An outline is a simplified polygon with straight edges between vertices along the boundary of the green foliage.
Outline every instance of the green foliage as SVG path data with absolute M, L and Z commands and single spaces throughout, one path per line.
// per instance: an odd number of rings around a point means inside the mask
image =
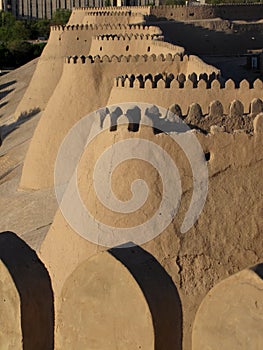
M 110 7 L 111 5 L 111 1 L 109 0 L 105 0 L 105 5 L 106 7 Z
M 48 20 L 34 20 L 30 21 L 26 21 L 26 26 L 29 30 L 30 34 L 29 37 L 31 40 L 35 40 L 39 38 L 40 37 L 44 37 L 46 40 L 49 36 L 50 28 L 50 21 Z
M 260 3 L 262 1 L 260 0 L 230 0 L 232 1 L 226 0 L 206 0 L 206 3 L 209 4 L 217 5 L 220 4 L 227 4 L 231 3 L 232 4 L 253 3 L 258 3 L 256 2 Z
M 185 0 L 165 0 L 165 5 L 185 5 Z
M 55 11 L 52 17 L 52 22 L 51 20 L 52 25 L 65 25 L 68 21 L 71 14 L 71 10 L 63 9 L 59 9 Z
M 48 39 L 50 27 L 50 21 L 46 20 L 31 21 L 21 20 L 16 20 L 11 13 L 2 11 L 0 14 L 0 69 L 6 67 L 10 68 L 13 67 L 17 67 L 31 60 L 40 55 L 46 43 L 36 44 L 32 43 L 31 40 L 35 40 L 41 37 Z

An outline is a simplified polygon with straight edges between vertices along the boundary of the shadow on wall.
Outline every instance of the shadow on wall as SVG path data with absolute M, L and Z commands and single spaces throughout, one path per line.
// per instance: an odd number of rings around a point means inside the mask
M 7 96 L 7 95 L 15 90 L 15 88 L 7 89 L 5 89 L 12 85 L 16 83 L 18 81 L 14 80 L 11 80 L 13 81 L 10 81 L 6 83 L 0 84 L 0 101 Z M 0 103 L 0 108 L 1 108 L 7 103 L 3 102 L 5 103 Z
M 130 272 L 140 287 L 146 299 L 152 315 L 153 323 L 155 334 L 155 350 L 165 350 L 169 349 L 180 350 L 182 349 L 182 309 L 179 294 L 171 278 L 155 258 L 150 254 L 138 246 L 128 248 L 114 248 L 109 250 L 109 253 L 122 263 Z
M 167 41 L 173 44 L 183 46 L 188 53 L 199 55 L 234 55 L 247 53 L 247 49 L 263 48 L 263 35 L 253 30 L 245 32 L 230 33 L 221 32 L 194 25 L 194 24 L 176 21 L 163 21 L 157 23 L 163 33 L 165 41 Z M 152 22 L 148 24 L 155 25 Z
M 20 297 L 21 309 L 21 326 L 23 338 L 23 349 L 26 350 L 36 349 L 41 350 L 52 350 L 54 347 L 54 317 L 53 294 L 49 275 L 45 267 L 36 254 L 26 243 L 12 232 L 2 232 L 0 235 L 0 258 L 3 262 L 8 270 L 15 284 Z
M 37 107 L 32 109 L 27 112 L 25 112 L 21 113 L 17 120 L 14 122 L 10 124 L 4 124 L 1 128 L 1 137 L 2 141 L 11 133 L 16 130 L 19 126 L 30 120 L 31 118 L 35 116 L 40 112 L 40 108 Z
M 259 264 L 252 267 L 251 266 L 251 270 L 255 272 L 262 280 L 263 278 L 263 263 L 261 263 Z
M 16 83 L 18 81 L 14 80 L 12 80 L 6 83 L 0 84 L 0 90 L 6 89 L 8 87 Z M 1 97 L 1 93 L 0 95 Z

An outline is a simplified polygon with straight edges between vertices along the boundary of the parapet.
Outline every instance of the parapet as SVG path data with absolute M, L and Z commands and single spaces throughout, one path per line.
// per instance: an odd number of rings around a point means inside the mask
M 123 110 L 119 107 L 113 110 L 108 108 L 100 113 L 100 122 L 101 128 L 109 128 L 110 131 L 116 131 L 118 127 L 118 119 L 124 116 L 127 118 L 127 127 L 129 131 L 137 132 L 140 128 L 140 124 L 142 119 L 147 117 L 153 129 L 153 133 L 159 133 L 161 129 L 164 132 L 184 132 L 189 130 L 184 124 L 180 124 L 180 119 L 185 121 L 191 129 L 195 129 L 204 133 L 227 132 L 231 133 L 240 130 L 250 133 L 262 134 L 263 126 L 263 101 L 255 98 L 250 104 L 250 113 L 244 114 L 244 107 L 241 101 L 236 100 L 231 101 L 228 113 L 224 115 L 222 103 L 216 99 L 209 104 L 209 110 L 208 114 L 203 114 L 201 106 L 197 103 L 193 103 L 188 106 L 187 112 L 184 116 L 180 105 L 176 104 L 170 106 L 166 111 L 166 115 L 160 114 L 157 106 L 154 104 L 152 110 L 157 113 L 141 113 L 141 109 L 135 105 L 133 109 Z M 253 119 L 253 109 L 258 111 L 258 115 Z M 260 103 L 260 111 L 258 109 Z
M 139 13 L 134 13 L 130 11 L 122 11 L 124 12 L 118 11 L 90 11 L 85 14 L 85 17 L 92 17 L 90 16 L 101 17 L 136 17 L 142 15 Z
M 187 76 L 182 73 L 176 76 L 171 73 L 160 73 L 153 76 L 150 74 L 135 76 L 133 74 L 115 77 L 115 87 L 132 88 L 164 88 L 181 89 L 185 88 L 192 89 L 213 89 L 211 90 L 220 89 L 225 89 L 229 91 L 234 90 L 240 90 L 244 93 L 249 90 L 254 89 L 260 91 L 260 95 L 263 88 L 263 83 L 260 79 L 256 79 L 252 84 L 245 79 L 238 83 L 236 83 L 231 79 L 224 81 L 219 74 L 213 73 L 209 75 L 205 73 L 199 74 L 193 73 Z M 163 55 L 154 58 L 157 59 L 176 60 L 180 59 L 182 62 L 186 56 L 176 55 L 173 56 L 168 54 L 165 59 Z
M 174 74 L 173 72 L 163 72 L 155 75 L 149 74 L 128 74 L 116 77 L 109 101 L 111 103 L 117 103 L 120 99 L 123 100 L 127 99 L 140 102 L 147 101 L 168 107 L 172 101 L 179 103 L 184 114 L 186 115 L 190 104 L 197 103 L 200 105 L 203 115 L 209 114 L 214 115 L 222 115 L 229 115 L 235 119 L 236 115 L 250 114 L 252 119 L 262 111 L 262 96 L 263 82 L 258 79 L 251 83 L 246 80 L 236 83 L 230 79 L 225 82 L 220 75 L 213 71 L 209 75 L 204 73 L 199 75 L 195 73 L 188 75 L 181 73 Z M 220 101 L 220 105 L 209 105 L 216 100 Z M 232 101 L 239 101 L 232 106 Z
M 137 33 L 145 33 L 145 35 L 149 34 L 151 35 L 155 34 L 156 35 L 161 35 L 162 33 L 161 29 L 159 27 L 155 26 L 148 26 L 140 24 L 124 24 L 120 23 L 112 24 L 106 23 L 104 24 L 81 24 L 63 25 L 59 25 L 51 26 L 51 31 L 76 31 L 81 30 L 79 31 L 86 30 L 105 30 L 105 32 L 107 32 L 111 30 L 118 30 L 129 31 L 134 31 L 135 35 Z
M 81 11 L 86 13 L 91 12 L 116 12 L 124 12 L 131 11 L 135 13 L 150 14 L 150 11 L 151 7 L 149 6 L 110 6 L 108 7 L 89 7 L 73 8 L 73 11 Z
M 256 3 L 236 4 L 230 3 L 228 4 L 220 4 L 216 5 L 208 4 L 197 6 L 174 5 L 170 5 L 152 6 L 150 10 L 150 15 L 157 17 L 164 17 L 169 19 L 188 20 L 193 20 L 220 18 L 224 19 L 233 20 L 237 19 L 242 20 L 258 20 L 262 19 L 262 11 L 263 7 L 262 4 Z
M 184 47 L 183 47 L 169 43 L 164 41 L 158 40 L 151 42 L 151 45 L 157 46 L 168 49 L 169 50 L 172 52 L 175 52 L 179 54 L 184 55 L 185 50 Z M 190 57 L 192 56 L 188 56 L 186 57 Z
M 132 15 L 132 14 L 131 10 L 123 11 L 109 11 L 103 10 L 105 11 L 98 11 L 90 10 L 85 12 L 85 15 L 92 16 L 123 16 L 128 16 Z
M 110 56 L 106 55 L 102 56 L 98 55 L 94 56 L 88 55 L 90 56 L 81 55 L 83 56 L 67 56 L 65 59 L 65 63 L 69 64 L 71 63 L 75 64 L 80 63 L 80 64 L 91 63 L 108 63 L 125 62 L 125 63 L 129 62 L 133 63 L 138 62 L 162 62 L 167 60 L 168 61 L 180 62 L 184 60 L 184 56 L 179 54 L 173 54 L 175 55 L 170 54 L 164 55 L 163 54 L 157 55 L 153 54 L 151 55 L 139 55 L 131 56 L 133 55 L 123 56 L 125 55 L 117 56 L 116 55 Z
M 102 34 L 94 36 L 93 39 L 100 41 L 112 41 L 131 40 L 162 40 L 163 38 L 162 34 L 153 33 L 149 33 L 147 30 L 146 34 L 144 33 L 140 33 L 134 32 L 122 34 Z M 174 46 L 171 44 L 170 44 L 170 45 Z

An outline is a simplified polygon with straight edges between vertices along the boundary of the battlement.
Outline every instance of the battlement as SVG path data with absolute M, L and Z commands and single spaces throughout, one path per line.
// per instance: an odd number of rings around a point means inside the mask
M 90 30 L 106 30 L 104 31 L 113 30 L 111 29 L 116 30 L 120 29 L 124 31 L 127 30 L 132 30 L 141 32 L 141 31 L 149 33 L 152 33 L 161 34 L 162 32 L 160 28 L 155 26 L 147 26 L 140 24 L 124 24 L 120 23 L 114 24 L 104 23 L 106 24 L 81 24 L 63 25 L 59 25 L 51 26 L 51 31 L 59 31 Z
M 220 74 L 213 73 L 209 75 L 205 73 L 197 75 L 195 72 L 187 76 L 182 73 L 176 76 L 171 73 L 160 73 L 153 76 L 151 74 L 141 75 L 136 76 L 134 74 L 119 76 L 115 78 L 115 86 L 117 87 L 134 88 L 132 87 L 147 88 L 189 88 L 196 89 L 194 88 L 209 89 L 226 89 L 230 90 L 237 89 L 242 89 L 243 91 L 253 89 L 263 89 L 263 83 L 260 79 L 256 79 L 253 83 L 249 83 L 246 79 L 243 80 L 237 84 L 231 79 L 224 81 L 220 76 Z M 184 60 L 187 55 L 183 56 L 179 56 L 181 60 Z M 174 59 L 178 59 L 178 55 L 174 55 Z M 161 60 L 161 57 L 158 58 Z
M 241 101 L 242 105 L 241 109 L 246 115 L 250 110 L 250 102 L 254 99 L 263 99 L 263 82 L 258 79 L 250 84 L 246 79 L 237 84 L 231 79 L 224 81 L 220 75 L 215 72 L 209 74 L 199 74 L 193 73 L 187 76 L 183 73 L 175 74 L 167 72 L 154 75 L 150 74 L 143 75 L 141 74 L 128 74 L 116 77 L 110 99 L 110 103 L 116 103 L 115 99 L 120 100 L 127 98 L 132 101 L 148 101 L 156 103 L 163 106 L 169 106 L 170 101 L 180 101 L 181 108 L 183 113 L 187 113 L 188 105 L 194 103 L 199 103 L 203 111 L 203 115 L 209 113 L 210 103 L 215 100 L 221 101 L 222 107 L 222 114 L 227 115 L 232 101 L 236 100 Z
M 262 17 L 261 13 L 263 8 L 262 4 L 257 3 L 235 4 L 220 4 L 216 5 L 208 4 L 197 6 L 174 5 L 170 5 L 152 6 L 150 10 L 150 15 L 161 18 L 165 17 L 169 19 L 174 19 L 182 21 L 182 20 L 205 19 L 220 18 L 230 20 L 252 20 L 261 19 Z
M 122 11 L 124 12 L 118 11 L 91 11 L 84 14 L 88 17 L 92 16 L 101 17 L 124 17 L 137 17 L 142 14 L 138 13 L 134 13 L 130 11 Z
M 126 111 L 118 107 L 112 110 L 107 109 L 101 112 L 100 119 L 101 128 L 109 128 L 110 131 L 116 131 L 118 128 L 118 119 L 124 116 L 127 118 L 127 127 L 129 131 L 135 132 L 139 131 L 141 122 L 143 124 L 151 125 L 154 133 L 167 132 L 185 132 L 189 130 L 184 124 L 179 122 L 180 119 L 185 121 L 192 129 L 196 129 L 204 133 L 227 132 L 234 132 L 237 130 L 242 130 L 249 133 L 262 133 L 263 117 L 263 103 L 261 99 L 253 99 L 250 103 L 249 114 L 244 114 L 244 107 L 241 101 L 235 99 L 230 102 L 229 109 L 224 115 L 222 103 L 218 100 L 213 100 L 209 105 L 209 109 L 207 114 L 203 114 L 200 104 L 196 103 L 190 104 L 187 109 L 187 113 L 183 115 L 180 105 L 174 104 L 167 109 L 165 115 L 160 114 L 159 108 L 155 105 L 152 109 L 141 113 L 141 109 L 135 104 L 134 108 L 130 108 Z M 146 117 L 147 121 L 142 122 Z
M 254 3 L 248 2 L 246 3 L 231 3 L 213 4 L 208 4 L 200 5 L 197 7 L 204 8 L 211 8 L 234 7 L 248 7 L 261 5 L 263 9 L 263 5 L 258 3 Z M 159 5 L 157 6 L 151 6 L 151 9 L 161 9 L 165 10 L 181 8 L 189 8 L 189 6 L 183 5 Z
M 162 40 L 163 38 L 162 34 L 151 33 L 151 34 L 147 32 L 147 34 L 142 33 L 138 33 L 134 32 L 136 33 L 114 34 L 103 34 L 97 35 L 93 37 L 94 40 L 103 41 L 109 41 L 134 40 Z
M 109 11 L 118 12 L 123 12 L 127 11 L 138 12 L 146 14 L 149 14 L 150 12 L 150 6 L 110 6 L 108 7 L 89 7 L 73 8 L 73 11 L 84 11 L 85 13 L 90 12 L 111 12 Z
M 185 50 L 184 47 L 183 47 L 176 45 L 160 40 L 155 40 L 157 41 L 152 41 L 151 45 L 152 45 L 168 49 L 169 50 L 172 52 L 175 52 L 179 54 L 184 55 Z M 185 57 L 188 57 L 186 54 Z M 189 57 L 191 57 L 190 55 Z
M 162 62 L 166 61 L 181 62 L 188 59 L 187 55 L 184 56 L 180 54 L 173 54 L 175 55 L 170 54 L 164 55 L 163 54 L 157 55 L 154 54 L 150 55 L 139 55 L 131 56 L 133 55 L 123 56 L 125 55 L 118 56 L 114 55 L 110 56 L 106 55 L 102 56 L 98 55 L 94 56 L 89 55 L 89 56 L 82 55 L 80 56 L 74 55 L 76 56 L 67 56 L 65 59 L 65 63 L 70 64 L 79 64 L 92 63 L 90 64 L 97 63 L 110 63 L 123 62 L 127 63 L 144 62 Z

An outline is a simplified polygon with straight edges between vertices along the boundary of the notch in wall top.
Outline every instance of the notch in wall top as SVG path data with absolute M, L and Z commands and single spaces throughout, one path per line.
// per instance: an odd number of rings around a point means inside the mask
M 184 128 L 184 132 L 194 129 L 206 133 L 210 132 L 213 134 L 225 131 L 229 133 L 233 133 L 237 130 L 242 130 L 249 133 L 259 134 L 263 134 L 263 103 L 260 99 L 261 106 L 256 117 L 254 119 L 252 115 L 244 115 L 244 107 L 241 101 L 237 100 L 232 100 L 228 107 L 227 113 L 224 114 L 222 102 L 216 100 L 212 100 L 209 105 L 208 114 L 204 114 L 199 103 L 193 103 L 188 106 L 186 114 L 183 116 L 181 106 L 176 103 L 170 106 L 165 115 L 160 115 L 157 105 L 156 107 L 156 114 L 144 114 L 143 117 L 149 119 L 154 133 L 158 130 L 162 130 L 169 133 L 169 132 L 178 131 L 178 118 L 185 120 L 185 123 L 189 125 L 190 129 Z M 115 110 L 105 114 L 104 110 L 100 117 L 101 128 L 109 128 L 111 132 L 118 130 L 118 119 L 123 116 L 127 117 L 128 127 L 127 125 L 129 131 L 138 132 L 142 121 L 140 111 L 135 105 L 134 109 L 134 113 L 129 113 L 122 111 L 116 116 Z M 252 107 L 253 100 L 250 105 Z M 174 114 L 178 117 L 174 118 Z
M 107 23 L 103 24 L 83 24 L 61 25 L 57 25 L 51 26 L 51 31 L 55 31 L 57 30 L 61 31 L 78 30 L 109 30 L 113 29 L 116 30 L 120 29 L 132 31 L 132 30 L 136 30 L 149 32 L 153 34 L 155 33 L 157 34 L 162 33 L 161 29 L 159 27 L 153 26 L 148 26 L 140 24 L 126 24 L 118 23 L 114 24 Z
M 148 5 L 144 6 L 116 6 L 98 7 L 77 7 L 79 8 L 73 7 L 73 12 L 87 12 L 92 11 L 90 12 L 99 11 L 107 11 L 105 12 L 113 11 L 117 12 L 118 11 L 133 11 L 142 10 L 143 12 L 150 13 L 151 6 L 147 6 Z
M 153 76 L 151 74 L 141 75 L 136 77 L 132 74 L 121 76 L 115 77 L 115 86 L 121 88 L 131 88 L 135 87 L 146 88 L 172 88 L 179 89 L 177 88 L 194 89 L 199 89 L 203 90 L 210 89 L 214 90 L 225 89 L 229 91 L 237 90 L 241 90 L 245 94 L 248 90 L 254 89 L 260 92 L 263 88 L 263 82 L 257 78 L 252 85 L 246 80 L 242 80 L 237 86 L 234 81 L 230 79 L 225 82 L 220 75 L 214 72 L 209 75 L 205 73 L 199 75 L 193 72 L 187 76 L 185 74 L 181 73 L 175 76 L 171 73 L 160 73 Z M 137 85 L 136 80 L 140 81 Z M 162 56 L 160 59 L 164 58 Z
M 160 38 L 161 34 L 154 34 L 156 33 L 151 34 L 147 32 L 146 34 L 142 33 L 138 33 L 112 34 L 101 34 L 94 36 L 93 35 L 93 39 L 100 41 L 109 41 L 132 40 L 155 40 Z
M 126 56 L 122 55 L 118 56 L 114 55 L 110 56 L 106 55 L 102 56 L 98 55 L 94 56 L 89 55 L 89 56 L 82 55 L 78 56 L 77 55 L 69 56 L 65 57 L 65 63 L 69 64 L 71 63 L 75 64 L 78 63 L 82 64 L 87 63 L 100 63 L 123 62 L 128 62 L 132 63 L 141 62 L 154 62 L 173 61 L 179 62 L 183 60 L 183 56 L 180 53 L 172 54 L 169 53 L 165 55 L 163 54 L 156 55 L 154 54 L 150 55 L 144 54 L 146 55 L 136 55 L 134 56 L 130 55 Z
M 145 15 L 141 13 L 133 13 L 129 11 L 125 12 L 112 12 L 108 11 L 110 12 L 93 12 L 87 13 L 87 17 L 91 16 L 92 17 L 127 17 L 142 17 Z

